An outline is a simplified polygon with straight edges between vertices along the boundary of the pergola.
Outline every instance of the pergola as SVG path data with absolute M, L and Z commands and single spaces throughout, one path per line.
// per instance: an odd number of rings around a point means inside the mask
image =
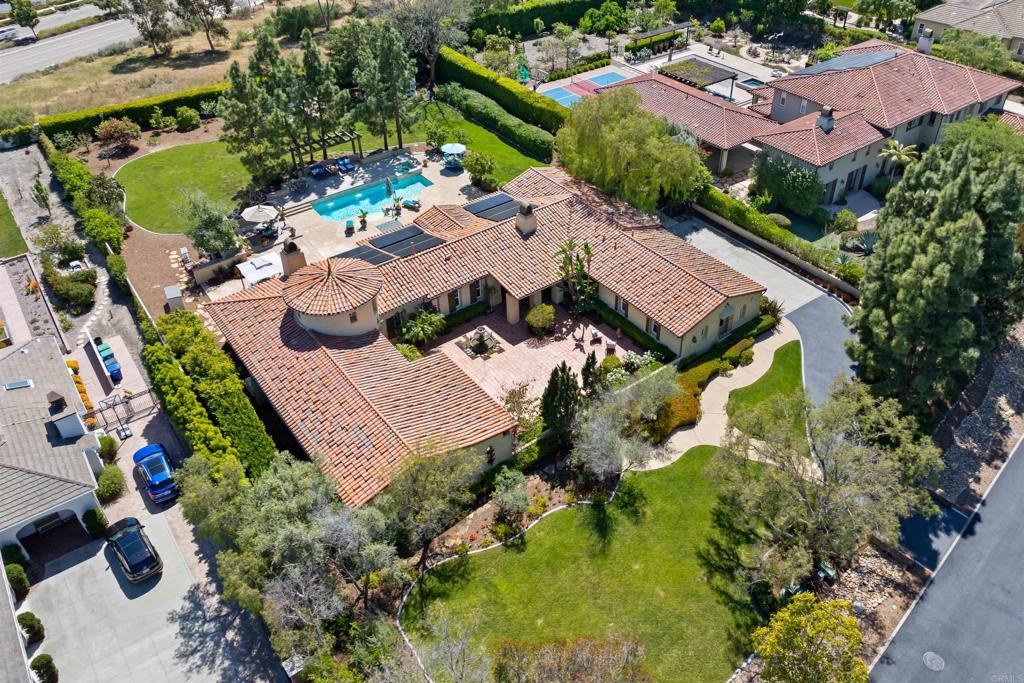
M 683 22 L 662 27 L 639 34 L 633 38 L 633 42 L 640 47 L 641 40 L 650 39 L 666 34 L 690 29 L 693 26 L 688 22 Z
M 691 56 L 678 62 L 667 64 L 658 71 L 664 75 L 696 88 L 703 89 L 711 85 L 727 80 L 731 80 L 729 97 L 732 98 L 737 73 L 695 56 Z
M 292 145 L 289 149 L 292 158 L 293 168 L 297 168 L 303 157 L 308 153 L 312 163 L 315 153 L 340 144 L 351 143 L 353 155 L 358 155 L 359 160 L 363 158 L 363 152 L 361 142 L 361 134 L 353 130 L 344 130 L 326 135 L 319 139 L 302 142 Z

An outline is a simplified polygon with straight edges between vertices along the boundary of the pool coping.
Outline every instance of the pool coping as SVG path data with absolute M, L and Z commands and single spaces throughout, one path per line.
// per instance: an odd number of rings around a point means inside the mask
M 419 165 L 403 173 L 385 177 L 372 181 L 349 187 L 311 201 L 308 209 L 315 212 L 324 220 L 339 222 L 358 218 L 358 213 L 354 216 L 339 218 L 329 217 L 319 212 L 316 208 L 318 204 L 322 204 L 343 195 L 356 194 L 370 187 L 378 185 L 384 185 L 387 179 L 402 180 L 419 175 L 426 184 L 423 188 L 433 186 L 434 182 L 424 176 L 422 166 Z M 376 211 L 368 214 L 367 218 L 376 217 L 380 215 L 385 215 L 383 211 Z

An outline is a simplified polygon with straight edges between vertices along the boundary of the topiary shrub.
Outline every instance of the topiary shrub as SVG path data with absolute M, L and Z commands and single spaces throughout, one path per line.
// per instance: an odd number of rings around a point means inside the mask
M 751 364 L 753 360 L 754 356 L 754 351 L 752 348 L 748 348 L 741 353 L 739 357 L 739 366 L 745 366 Z
M 791 227 L 791 220 L 787 217 L 781 214 L 775 213 L 768 213 L 765 217 L 779 227 L 787 229 Z
M 109 464 L 104 466 L 97 480 L 98 484 L 96 490 L 96 494 L 100 501 L 104 503 L 111 501 L 118 497 L 123 491 L 125 487 L 125 476 L 118 466 L 113 464 Z
M 601 375 L 606 376 L 613 371 L 619 369 L 622 365 L 621 359 L 616 355 L 607 355 L 602 361 L 600 365 Z
M 105 460 L 112 460 L 116 454 L 117 450 L 117 443 L 115 439 L 108 435 L 104 434 L 99 437 L 99 443 L 100 447 L 99 452 L 101 457 Z
M 0 556 L 4 565 L 13 564 L 24 565 L 28 562 L 20 545 L 15 543 L 3 545 L 0 549 Z
M 539 304 L 531 309 L 525 317 L 525 321 L 533 333 L 538 337 L 543 337 L 546 332 L 550 329 L 554 321 L 555 315 L 555 311 L 553 306 L 549 304 Z
M 677 381 L 684 389 L 688 389 L 693 393 L 694 391 L 698 392 L 704 389 L 709 381 L 719 374 L 724 368 L 721 359 L 713 359 L 692 367 L 679 374 Z
M 45 636 L 45 629 L 40 619 L 33 612 L 25 612 L 17 615 L 17 620 L 20 627 L 27 637 L 29 645 L 40 642 Z
M 101 536 L 106 530 L 108 526 L 108 521 L 103 511 L 98 508 L 93 508 L 88 510 L 83 514 L 82 519 L 86 529 L 90 536 L 95 537 Z
M 740 357 L 743 352 L 752 348 L 754 342 L 752 338 L 748 337 L 739 341 L 729 348 L 722 356 L 723 361 L 734 367 L 740 365 Z
M 841 209 L 836 215 L 833 220 L 831 228 L 831 232 L 846 232 L 856 230 L 858 225 L 857 216 L 851 211 L 847 209 Z
M 7 579 L 17 600 L 21 601 L 28 595 L 30 586 L 27 574 L 24 568 L 21 564 L 5 564 L 5 571 Z
M 51 656 L 47 654 L 41 654 L 33 658 L 30 664 L 30 668 L 35 675 L 39 683 L 58 683 L 59 679 L 59 675 L 58 670 Z

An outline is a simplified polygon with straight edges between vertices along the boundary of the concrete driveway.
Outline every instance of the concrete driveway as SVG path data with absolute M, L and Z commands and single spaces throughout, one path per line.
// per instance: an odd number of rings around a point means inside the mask
M 964 683 L 1018 682 L 1024 680 L 1024 582 L 1020 566 L 1024 558 L 1024 534 L 1020 534 L 1020 520 L 1024 511 L 1024 500 L 1019 493 L 1024 487 L 1024 442 L 1020 442 L 991 488 L 979 511 L 939 568 L 933 579 L 871 672 L 871 680 L 876 683 L 929 683 L 933 681 Z
M 22 608 L 34 612 L 43 622 L 47 635 L 37 651 L 52 654 L 64 680 L 79 683 L 154 683 L 256 681 L 279 681 L 273 658 L 268 655 L 265 637 L 259 624 L 252 616 L 222 604 L 215 597 L 195 583 L 164 515 L 139 516 L 164 564 L 163 574 L 136 585 L 128 582 L 111 552 L 98 540 L 47 565 L 44 579 L 35 586 Z
M 839 374 L 852 375 L 853 367 L 844 349 L 845 342 L 853 337 L 842 320 L 849 310 L 841 301 L 725 233 L 696 217 L 689 217 L 683 220 L 666 223 L 666 227 L 695 246 L 717 258 L 738 271 L 767 287 L 766 295 L 783 303 L 787 318 L 797 327 L 802 341 L 805 386 L 809 398 L 817 404 L 824 402 L 830 385 Z

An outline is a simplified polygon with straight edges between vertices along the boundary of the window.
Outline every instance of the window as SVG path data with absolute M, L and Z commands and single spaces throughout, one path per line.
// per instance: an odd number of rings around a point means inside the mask
M 807 110 L 807 105 L 808 103 L 806 99 L 802 99 L 799 108 L 799 113 L 801 114 L 805 114 Z
M 1024 42 L 1022 42 L 1018 47 L 1016 53 L 1019 57 L 1020 56 L 1024 55 Z
M 616 295 L 615 300 L 615 310 L 624 316 L 628 318 L 628 314 L 629 306 L 627 301 L 620 296 Z
M 908 132 L 913 129 L 918 125 L 916 121 L 912 120 L 906 123 L 906 129 Z
M 856 162 L 859 152 L 855 152 L 852 157 L 851 160 L 851 162 Z
M 830 162 L 828 166 L 828 170 L 833 170 L 834 164 L 834 162 Z
M 787 93 L 785 92 L 780 92 L 780 105 L 785 107 L 786 103 L 786 99 Z
M 920 37 L 921 34 L 922 36 L 925 29 L 925 24 L 923 23 L 919 23 L 917 32 Z
M 354 311 L 350 312 L 349 317 L 350 323 L 356 323 L 358 319 L 357 312 Z
M 935 124 L 937 116 L 935 112 L 932 112 L 929 117 L 928 125 L 931 127 Z
M 651 336 L 657 340 L 660 340 L 660 326 L 658 323 L 648 316 L 646 324 L 646 330 L 647 334 Z
M 461 305 L 460 289 L 453 289 L 448 294 L 448 302 L 449 310 L 452 311 L 457 310 Z
M 708 326 L 706 325 L 702 328 L 701 339 L 706 339 L 707 337 L 708 330 Z
M 747 304 L 744 304 L 741 309 L 741 319 L 746 318 Z
M 478 279 L 472 283 L 471 292 L 471 301 L 476 302 L 482 300 L 483 296 L 483 279 Z

